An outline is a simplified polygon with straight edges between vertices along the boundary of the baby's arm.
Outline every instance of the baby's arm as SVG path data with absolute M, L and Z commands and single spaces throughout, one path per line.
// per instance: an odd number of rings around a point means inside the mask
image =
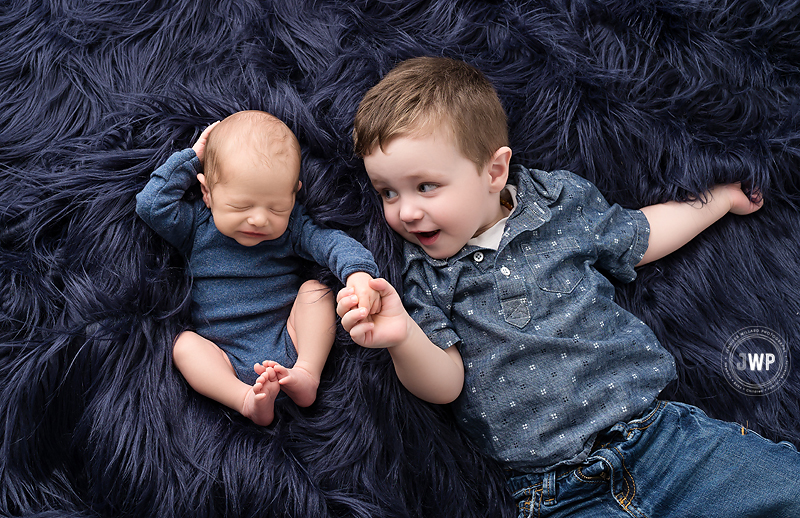
M 454 401 L 462 390 L 464 375 L 462 359 L 455 345 L 443 350 L 432 343 L 413 319 L 408 315 L 395 289 L 384 278 L 370 280 L 370 286 L 380 294 L 380 311 L 372 315 L 371 321 L 365 320 L 369 314 L 366 308 L 358 307 L 359 301 L 352 288 L 342 288 L 337 297 L 337 312 L 342 318 L 342 324 L 357 344 L 372 348 L 387 348 L 392 358 L 398 379 L 413 394 L 430 403 L 445 404 Z
M 194 151 L 187 149 L 175 153 L 161 166 L 152 173 L 150 179 L 141 192 L 136 195 L 136 212 L 142 220 L 163 238 L 183 252 L 187 252 L 191 244 L 191 237 L 195 219 L 195 211 L 191 204 L 182 199 L 185 193 L 196 181 L 197 163 Z
M 204 164 L 205 150 L 207 143 L 209 135 L 212 130 L 220 121 L 216 121 L 204 129 L 197 141 L 193 144 L 192 148 L 195 152 L 201 165 Z
M 198 174 L 202 171 L 202 159 L 208 135 L 216 123 L 206 128 L 192 148 L 179 151 L 170 156 L 167 161 L 152 173 L 148 182 L 143 189 L 136 197 L 136 211 L 140 218 L 167 241 L 182 251 L 186 253 L 191 245 L 191 240 L 195 219 L 195 208 L 183 199 L 184 193 L 196 183 Z
M 707 194 L 707 203 L 698 200 L 691 202 L 682 202 L 672 201 L 642 208 L 650 226 L 650 234 L 648 248 L 638 265 L 645 264 L 665 256 L 683 246 L 705 229 L 729 212 L 740 215 L 750 214 L 761 208 L 764 200 L 752 201 L 742 190 L 739 183 L 714 186 Z

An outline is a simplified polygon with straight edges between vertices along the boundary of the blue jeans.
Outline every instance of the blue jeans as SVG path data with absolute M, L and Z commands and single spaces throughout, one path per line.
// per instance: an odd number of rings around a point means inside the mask
M 639 419 L 618 424 L 599 436 L 594 450 L 583 464 L 534 475 L 525 474 L 512 477 L 508 483 L 519 506 L 519 517 L 561 516 L 578 517 L 737 517 L 800 517 L 800 453 L 789 443 L 774 443 L 739 425 L 712 419 L 695 406 L 659 401 Z

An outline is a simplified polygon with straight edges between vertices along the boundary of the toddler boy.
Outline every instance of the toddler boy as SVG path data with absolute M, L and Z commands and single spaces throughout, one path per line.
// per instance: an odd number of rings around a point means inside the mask
M 337 311 L 354 340 L 365 347 L 388 347 L 400 382 L 415 395 L 434 404 L 455 401 L 459 423 L 474 442 L 509 471 L 509 485 L 524 516 L 800 516 L 800 457 L 792 447 L 767 441 L 737 425 L 709 419 L 696 407 L 657 400 L 660 391 L 675 377 L 674 360 L 643 322 L 614 302 L 614 287 L 600 270 L 626 282 L 636 278 L 634 267 L 673 252 L 726 213 L 747 214 L 761 208 L 736 185 L 719 185 L 708 191 L 706 203 L 666 203 L 633 211 L 609 205 L 593 184 L 567 171 L 546 172 L 510 165 L 505 114 L 493 86 L 479 71 L 462 62 L 443 58 L 418 58 L 401 63 L 363 97 L 355 119 L 354 147 L 382 201 L 386 223 L 405 240 L 404 303 L 383 278 L 370 281 L 381 293 L 381 311 L 369 317 L 348 287 L 339 292 Z

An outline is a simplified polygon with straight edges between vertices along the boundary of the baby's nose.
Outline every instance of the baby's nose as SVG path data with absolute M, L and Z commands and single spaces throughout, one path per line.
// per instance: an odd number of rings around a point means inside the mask
M 248 218 L 248 224 L 258 227 L 262 227 L 266 225 L 267 219 L 266 214 L 262 211 L 257 211 L 250 214 Z

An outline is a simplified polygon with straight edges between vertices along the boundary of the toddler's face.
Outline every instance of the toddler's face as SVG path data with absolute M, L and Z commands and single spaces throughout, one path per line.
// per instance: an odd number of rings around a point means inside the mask
M 485 168 L 479 173 L 475 164 L 460 153 L 451 137 L 440 129 L 425 137 L 397 137 L 381 150 L 379 146 L 364 158 L 364 164 L 373 185 L 382 198 L 385 218 L 391 228 L 407 240 L 422 247 L 429 256 L 438 259 L 445 259 L 454 255 L 471 239 L 489 228 L 505 216 L 499 201 L 499 192 L 505 184 L 505 177 L 499 187 Z
M 262 166 L 253 166 L 252 161 L 232 159 L 227 161 L 222 168 L 220 179 L 212 188 L 210 192 L 204 188 L 204 200 L 212 213 L 215 226 L 223 234 L 235 240 L 241 245 L 251 246 L 278 238 L 286 231 L 295 200 L 297 172 L 288 170 L 280 163 L 275 163 L 271 169 Z

